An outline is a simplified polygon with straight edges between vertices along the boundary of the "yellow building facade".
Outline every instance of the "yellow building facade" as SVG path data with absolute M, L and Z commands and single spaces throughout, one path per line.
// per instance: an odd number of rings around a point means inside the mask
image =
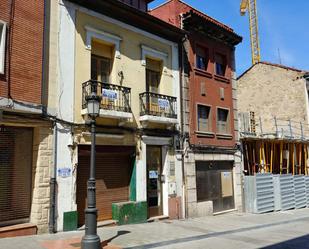
M 84 211 L 86 204 L 86 182 L 89 176 L 90 152 L 90 133 L 87 124 L 88 117 L 85 98 L 95 91 L 102 99 L 100 105 L 100 114 L 97 120 L 96 165 L 98 221 L 108 221 L 117 220 L 119 224 L 142 222 L 158 216 L 182 217 L 182 195 L 183 191 L 181 162 L 175 156 L 175 142 L 179 134 L 180 120 L 180 81 L 178 48 L 182 33 L 177 29 L 145 13 L 117 1 L 105 1 L 101 3 L 81 6 L 71 1 L 51 4 L 50 67 L 50 86 L 49 111 L 57 117 L 57 162 L 54 169 L 57 173 L 58 192 L 57 199 L 57 230 L 66 229 L 68 214 L 77 214 L 79 227 L 84 224 Z M 125 10 L 126 16 L 120 14 Z

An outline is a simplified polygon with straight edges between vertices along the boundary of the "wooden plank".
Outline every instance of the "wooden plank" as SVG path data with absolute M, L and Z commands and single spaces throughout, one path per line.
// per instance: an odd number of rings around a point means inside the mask
M 308 157 L 307 152 L 308 152 L 307 149 L 308 149 L 307 145 L 304 145 L 304 155 L 305 159 L 304 157 L 305 161 L 304 159 L 305 169 L 305 175 L 308 175 L 308 171 L 307 160 L 307 155 Z
M 284 173 L 282 172 L 283 170 L 283 143 L 281 140 L 280 145 L 280 174 Z
M 302 171 L 301 173 L 302 169 L 301 171 L 302 167 L 302 152 L 303 154 L 302 144 L 299 144 L 298 148 L 299 146 L 299 152 L 298 150 L 299 155 L 298 160 L 298 174 L 301 175 Z
M 251 174 L 251 169 L 249 155 L 248 147 L 249 147 L 247 143 L 245 143 L 245 147 L 246 153 L 247 162 L 248 172 L 250 176 Z
M 270 144 L 271 148 L 270 163 L 270 173 L 273 173 L 273 159 L 274 147 L 274 143 L 271 142 L 271 146 Z

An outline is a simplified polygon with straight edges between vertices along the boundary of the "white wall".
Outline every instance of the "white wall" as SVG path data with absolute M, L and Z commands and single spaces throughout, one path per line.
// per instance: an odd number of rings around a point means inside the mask
M 75 44 L 75 10 L 69 7 L 59 4 L 59 14 L 60 18 L 59 23 L 59 32 L 58 36 L 59 42 L 58 81 L 59 85 L 57 97 L 58 98 L 57 117 L 68 122 L 73 122 L 74 108 L 74 76 Z M 69 211 L 76 211 L 75 197 L 75 193 L 74 189 L 76 178 L 74 175 L 74 158 L 78 155 L 74 155 L 71 150 L 71 146 L 73 142 L 71 131 L 71 126 L 58 124 L 57 163 L 57 170 L 65 168 L 70 169 L 71 174 L 67 177 L 61 177 L 57 174 L 58 193 L 57 198 L 57 230 L 59 231 L 63 230 L 63 213 Z

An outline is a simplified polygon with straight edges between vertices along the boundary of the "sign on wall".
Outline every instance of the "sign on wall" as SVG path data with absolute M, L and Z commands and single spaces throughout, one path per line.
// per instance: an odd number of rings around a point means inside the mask
M 158 171 L 154 170 L 150 170 L 149 173 L 149 178 L 152 179 L 157 179 L 158 177 Z
M 159 97 L 158 102 L 159 107 L 165 109 L 165 108 L 169 108 L 169 100 L 165 99 L 160 99 Z
M 60 168 L 56 171 L 58 172 L 58 176 L 64 178 L 66 178 L 71 176 L 71 169 L 69 168 Z
M 109 98 L 107 99 L 112 101 L 117 100 L 118 96 L 118 95 L 117 91 L 112 90 L 108 89 L 103 89 L 102 92 L 102 96 L 105 98 Z
M 222 193 L 222 197 L 229 197 L 233 196 L 233 185 L 232 172 L 230 171 L 224 171 L 226 172 L 221 172 L 221 183 Z

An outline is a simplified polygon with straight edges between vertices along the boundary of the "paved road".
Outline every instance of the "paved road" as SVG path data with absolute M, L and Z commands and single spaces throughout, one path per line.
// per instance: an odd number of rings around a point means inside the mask
M 100 228 L 98 231 L 102 240 L 110 246 L 105 248 L 124 248 L 128 249 L 151 248 L 171 249 L 175 248 L 206 249 L 249 249 L 253 248 L 276 249 L 309 249 L 309 209 L 301 209 L 282 212 L 258 215 L 234 213 L 217 216 L 192 219 L 181 221 L 165 221 L 143 224 Z M 80 238 L 84 232 L 70 232 L 68 233 L 60 233 L 53 235 L 45 235 L 22 237 L 7 239 L 0 239 L 0 249 L 7 249 L 69 249 L 78 248 Z

